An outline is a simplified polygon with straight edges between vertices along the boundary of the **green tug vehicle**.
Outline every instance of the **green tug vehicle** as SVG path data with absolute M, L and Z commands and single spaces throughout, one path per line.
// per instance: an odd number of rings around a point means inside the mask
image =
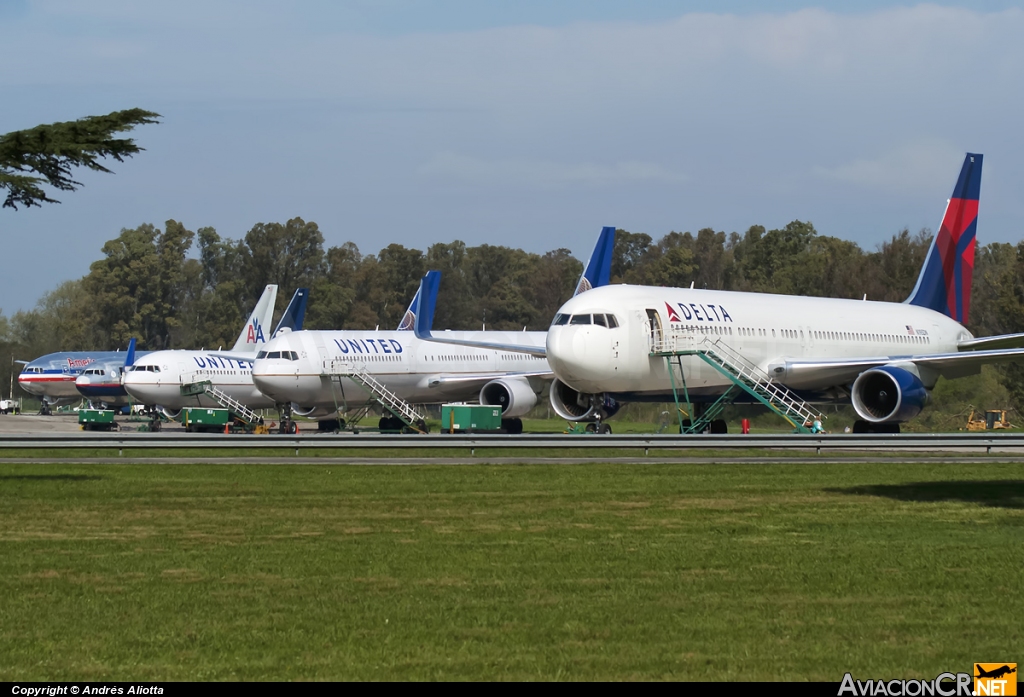
M 78 413 L 78 422 L 84 431 L 107 431 L 116 430 L 120 427 L 114 422 L 115 411 L 111 410 L 89 409 L 80 409 Z

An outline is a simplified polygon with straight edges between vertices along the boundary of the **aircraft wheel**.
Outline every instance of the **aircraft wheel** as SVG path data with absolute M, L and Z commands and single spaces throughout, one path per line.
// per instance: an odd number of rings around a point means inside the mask
M 716 419 L 711 422 L 709 430 L 710 434 L 728 434 L 728 429 L 727 422 L 723 419 Z
M 416 423 L 417 428 L 424 434 L 429 432 L 429 429 L 426 423 L 423 419 L 419 419 Z
M 598 433 L 603 434 L 610 434 L 613 432 L 609 424 L 602 423 L 598 429 Z
M 588 423 L 585 427 L 585 431 L 588 433 L 596 433 L 597 431 L 597 425 L 594 423 Z
M 855 420 L 852 431 L 855 434 L 862 434 L 873 433 L 874 431 L 871 424 L 869 422 L 862 420 Z

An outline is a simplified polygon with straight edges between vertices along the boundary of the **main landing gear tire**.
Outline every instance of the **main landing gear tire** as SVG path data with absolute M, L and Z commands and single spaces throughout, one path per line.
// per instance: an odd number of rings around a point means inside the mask
M 338 433 L 344 428 L 346 423 L 344 419 L 327 419 L 318 421 L 318 432 L 323 433 Z
M 520 435 L 523 431 L 523 427 L 522 420 L 518 418 L 511 418 L 509 419 L 502 419 L 501 424 L 502 429 L 508 434 L 513 435 Z
M 897 434 L 901 433 L 900 423 L 874 423 L 863 420 L 858 420 L 854 422 L 852 431 L 856 434 Z
M 728 434 L 728 429 L 727 422 L 722 419 L 716 419 L 711 422 L 709 429 L 709 433 L 714 434 Z

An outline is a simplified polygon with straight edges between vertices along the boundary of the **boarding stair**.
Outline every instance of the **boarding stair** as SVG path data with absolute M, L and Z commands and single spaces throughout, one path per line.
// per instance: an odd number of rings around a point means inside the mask
M 322 375 L 332 379 L 349 378 L 367 392 L 388 411 L 410 428 L 418 431 L 422 430 L 421 424 L 425 423 L 425 417 L 419 413 L 409 404 L 371 375 L 365 368 L 361 368 L 349 361 L 325 360 L 323 365 L 324 371 Z
M 208 396 L 223 407 L 227 409 L 237 418 L 250 426 L 254 426 L 262 422 L 262 417 L 257 413 L 212 384 L 210 380 L 200 380 L 184 383 L 180 387 L 180 395 L 185 396 L 198 396 L 204 394 Z
M 674 382 L 673 359 L 683 382 L 685 392 L 685 377 L 680 356 L 696 355 L 728 379 L 733 385 L 698 418 L 693 421 L 688 431 L 692 433 L 704 432 L 725 407 L 736 399 L 742 390 L 790 423 L 799 432 L 810 433 L 806 424 L 822 418 L 821 414 L 791 390 L 776 381 L 766 372 L 719 339 L 712 341 L 710 336 L 698 337 L 691 335 L 664 335 L 656 334 L 652 340 L 650 356 L 665 357 L 678 407 L 678 396 Z

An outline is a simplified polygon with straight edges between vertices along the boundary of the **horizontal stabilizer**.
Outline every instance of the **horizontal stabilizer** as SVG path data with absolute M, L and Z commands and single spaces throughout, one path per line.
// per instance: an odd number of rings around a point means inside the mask
M 547 350 L 543 347 L 459 339 L 441 339 L 433 337 L 431 333 L 437 295 L 441 274 L 437 271 L 428 271 L 421 281 L 420 287 L 416 299 L 417 303 L 414 313 L 414 335 L 420 340 L 438 343 L 512 352 L 544 357 Z
M 976 338 L 959 342 L 957 347 L 961 351 L 970 351 L 1013 348 L 1024 348 L 1024 334 L 1009 334 L 1004 335 Z

